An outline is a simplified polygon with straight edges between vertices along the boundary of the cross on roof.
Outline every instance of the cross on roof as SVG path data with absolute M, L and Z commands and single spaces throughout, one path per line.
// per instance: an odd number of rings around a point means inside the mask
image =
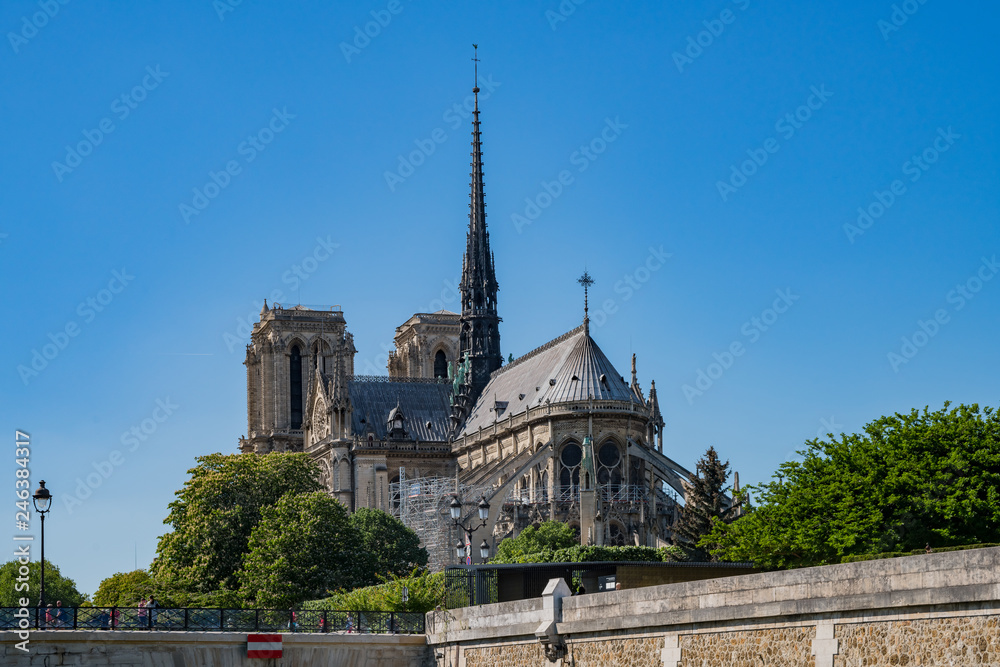
M 588 301 L 589 293 L 589 287 L 595 282 L 586 270 L 585 270 L 584 274 L 579 278 L 577 282 L 584 287 L 585 293 L 585 310 L 584 325 L 589 329 Z

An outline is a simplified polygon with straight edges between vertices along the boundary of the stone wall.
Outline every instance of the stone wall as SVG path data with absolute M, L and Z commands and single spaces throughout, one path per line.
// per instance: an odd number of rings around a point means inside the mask
M 278 660 L 247 659 L 247 635 L 242 633 L 197 632 L 86 631 L 50 630 L 30 632 L 28 654 L 16 648 L 16 633 L 0 631 L 0 664 L 4 667 L 54 667 L 64 665 L 92 667 L 260 667 L 264 665 L 286 667 L 416 667 L 432 664 L 423 635 L 309 634 L 283 634 L 283 657 Z
M 740 576 L 564 598 L 550 585 L 542 599 L 438 612 L 428 614 L 428 641 L 440 667 L 490 667 L 530 665 L 613 665 L 617 667 L 763 667 L 873 667 L 905 665 L 1000 665 L 1000 547 Z

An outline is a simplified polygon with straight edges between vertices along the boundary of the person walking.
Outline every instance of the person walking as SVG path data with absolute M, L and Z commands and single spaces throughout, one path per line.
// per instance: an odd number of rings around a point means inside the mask
M 51 603 L 49 603 L 45 610 L 44 628 L 50 628 L 54 627 L 55 620 L 54 613 L 54 605 Z
M 144 597 L 140 601 L 137 610 L 137 614 L 139 627 L 147 627 L 146 623 L 147 613 L 146 605 L 148 600 Z
M 63 608 L 60 600 L 57 600 L 54 614 L 55 620 L 55 626 L 58 628 L 62 628 L 67 626 L 67 610 Z

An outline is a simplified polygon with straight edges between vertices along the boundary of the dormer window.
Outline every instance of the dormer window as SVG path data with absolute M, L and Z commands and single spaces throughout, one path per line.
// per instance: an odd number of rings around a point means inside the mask
M 398 403 L 390 412 L 387 419 L 387 430 L 389 438 L 401 439 L 406 437 L 405 424 L 405 417 Z

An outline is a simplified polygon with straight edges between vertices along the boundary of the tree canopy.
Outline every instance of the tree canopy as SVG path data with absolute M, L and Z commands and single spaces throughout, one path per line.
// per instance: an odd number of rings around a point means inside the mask
M 19 568 L 23 566 L 15 559 L 0 566 L 0 607 L 20 607 L 20 599 L 25 597 L 33 608 L 39 601 L 40 589 L 40 563 L 34 560 L 26 565 L 29 569 L 27 582 L 17 581 L 20 575 Z M 79 592 L 74 581 L 61 575 L 58 567 L 51 562 L 45 561 L 45 602 L 53 604 L 57 601 L 61 601 L 65 607 L 77 607 L 87 600 L 87 596 Z M 17 590 L 22 587 L 27 583 L 27 588 L 23 590 Z
M 138 569 L 127 573 L 116 573 L 100 582 L 98 589 L 93 598 L 94 605 L 98 607 L 110 607 L 114 606 L 127 607 L 135 606 L 142 600 L 147 598 L 154 593 L 154 581 L 148 572 L 142 569 Z
M 264 508 L 260 522 L 254 527 L 239 578 L 242 585 L 241 596 L 246 603 L 259 607 L 284 608 L 327 595 L 331 591 L 373 583 L 371 558 L 359 546 L 359 537 L 349 520 L 347 510 L 341 503 L 324 492 L 285 495 L 273 506 Z
M 406 576 L 416 568 L 426 566 L 428 561 L 428 553 L 420 544 L 420 540 L 414 531 L 408 528 L 398 519 L 380 510 L 371 508 L 359 508 L 349 517 L 350 524 L 358 533 L 362 550 L 371 556 L 374 574 L 384 578 Z
M 321 489 L 318 465 L 303 453 L 241 454 L 225 455 L 217 453 L 197 458 L 198 465 L 189 471 L 190 477 L 169 507 L 169 513 L 164 522 L 174 529 L 160 538 L 156 557 L 150 568 L 161 596 L 175 604 L 231 604 L 239 587 L 238 574 L 252 533 L 266 508 L 274 506 L 284 494 L 296 495 L 312 493 Z
M 771 481 L 746 489 L 757 502 L 743 517 L 728 525 L 716 522 L 711 533 L 701 543 L 714 546 L 711 552 L 726 560 L 750 560 L 767 569 L 841 562 L 845 556 L 914 550 L 926 546 L 936 547 L 1000 541 L 1000 417 L 991 407 L 981 409 L 975 404 L 950 409 L 946 402 L 943 409 L 932 412 L 927 409 L 883 417 L 866 425 L 862 433 L 807 441 L 801 460 L 783 463 Z
M 518 562 L 518 558 L 526 555 L 569 548 L 579 544 L 579 539 L 574 531 L 568 524 L 558 521 L 546 521 L 536 526 L 532 525 L 525 528 L 515 537 L 503 539 L 498 546 L 496 555 L 492 562 L 505 563 Z

